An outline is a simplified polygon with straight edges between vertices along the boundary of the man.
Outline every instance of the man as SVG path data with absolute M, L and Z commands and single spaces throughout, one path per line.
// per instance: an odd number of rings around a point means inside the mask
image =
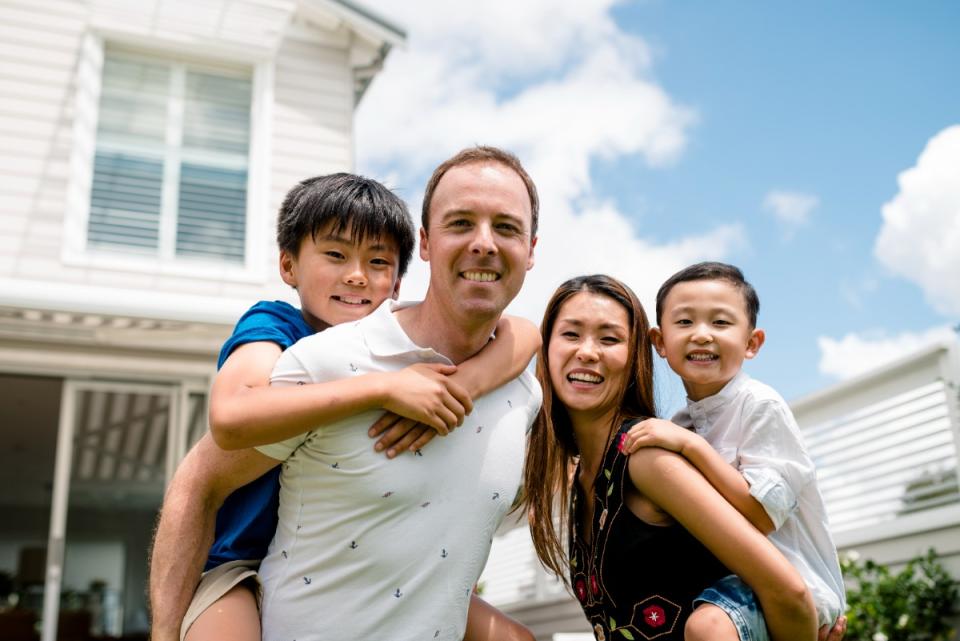
M 463 639 L 471 590 L 483 568 L 493 534 L 518 491 L 526 432 L 540 405 L 540 391 L 531 377 L 525 375 L 477 401 L 465 426 L 421 453 L 389 463 L 371 448 L 365 432 L 377 415 L 362 414 L 278 444 L 231 454 L 210 448 L 197 461 L 189 489 L 170 488 L 164 511 L 186 502 L 193 506 L 179 512 L 181 519 L 199 510 L 206 520 L 231 490 L 283 461 L 279 531 L 260 570 L 264 581 L 263 632 L 264 639 L 418 638 Z M 482 147 L 463 151 L 440 166 L 429 181 L 424 201 L 420 256 L 431 263 L 430 285 L 423 303 L 404 306 L 389 302 L 362 321 L 334 328 L 298 343 L 281 357 L 273 376 L 275 385 L 340 379 L 348 372 L 390 371 L 417 362 L 463 362 L 487 344 L 503 309 L 515 297 L 533 260 L 538 202 L 534 185 L 515 157 L 498 149 Z M 174 500 L 186 491 L 193 499 Z M 200 536 L 187 545 L 204 545 Z

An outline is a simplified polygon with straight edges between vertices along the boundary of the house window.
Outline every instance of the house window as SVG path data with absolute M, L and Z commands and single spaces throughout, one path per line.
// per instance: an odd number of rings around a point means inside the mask
M 87 248 L 138 253 L 167 260 L 202 259 L 243 264 L 246 237 L 252 81 L 250 70 L 237 70 L 155 59 L 116 51 L 105 50 L 87 234 Z

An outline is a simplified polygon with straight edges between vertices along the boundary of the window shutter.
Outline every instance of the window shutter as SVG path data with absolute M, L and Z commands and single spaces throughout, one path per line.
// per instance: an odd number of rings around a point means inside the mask
M 183 163 L 181 167 L 176 242 L 177 256 L 211 257 L 226 261 L 243 262 L 246 228 L 247 153 L 249 148 L 251 84 L 249 78 L 238 78 L 188 71 L 186 77 L 183 135 Z
M 163 179 L 163 159 L 170 71 L 160 65 L 107 57 L 104 63 L 100 111 L 92 186 L 88 241 L 91 246 L 110 246 L 154 251 L 158 247 Z

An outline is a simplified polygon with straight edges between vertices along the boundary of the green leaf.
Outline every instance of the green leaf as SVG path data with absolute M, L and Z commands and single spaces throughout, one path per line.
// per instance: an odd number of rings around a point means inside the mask
M 614 489 L 615 488 L 611 485 L 608 489 L 605 495 L 609 497 L 612 493 Z
M 612 473 L 610 470 L 606 469 L 604 469 L 604 474 L 608 481 L 609 479 L 610 481 L 612 474 Z
M 634 641 L 634 637 L 631 632 L 627 629 L 624 628 L 617 631 L 630 641 Z
M 611 617 L 610 616 L 609 622 L 610 628 L 611 630 L 615 630 L 617 627 L 615 620 Z

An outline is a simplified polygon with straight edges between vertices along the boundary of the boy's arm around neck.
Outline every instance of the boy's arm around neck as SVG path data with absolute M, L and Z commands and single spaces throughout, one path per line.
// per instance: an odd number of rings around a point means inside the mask
M 540 347 L 542 341 L 539 329 L 530 321 L 524 318 L 503 315 L 498 323 L 495 339 L 491 341 L 476 355 L 460 364 L 456 372 L 450 378 L 463 387 L 473 399 L 487 394 L 517 377 L 523 372 Z
M 253 447 L 282 441 L 304 433 L 322 424 L 330 423 L 381 405 L 385 396 L 384 381 L 375 376 L 346 379 L 319 384 L 270 387 L 271 374 L 282 352 L 280 346 L 273 342 L 258 341 L 245 344 L 234 350 L 224 363 L 214 380 L 210 396 L 209 422 L 213 438 L 220 447 L 231 450 Z M 364 379 L 363 384 L 357 383 L 360 378 Z

